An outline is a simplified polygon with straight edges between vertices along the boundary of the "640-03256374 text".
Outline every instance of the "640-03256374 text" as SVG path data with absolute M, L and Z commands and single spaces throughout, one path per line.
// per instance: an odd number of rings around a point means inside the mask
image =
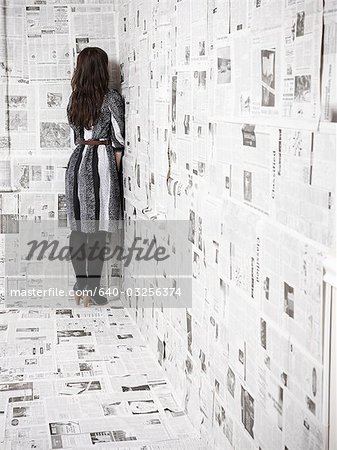
M 94 290 L 86 289 L 83 292 L 89 295 L 96 295 L 96 291 L 99 290 L 99 295 L 114 296 L 120 296 L 120 295 L 149 297 L 153 296 L 166 297 L 174 296 L 179 298 L 182 294 L 180 287 L 156 287 L 158 288 L 150 287 L 133 288 L 119 289 L 118 287 L 106 288 L 95 288 Z M 8 292 L 11 297 L 51 297 L 65 297 L 72 296 L 77 292 L 73 289 L 66 290 L 53 287 L 45 289 L 39 289 L 35 288 L 27 289 L 12 289 Z

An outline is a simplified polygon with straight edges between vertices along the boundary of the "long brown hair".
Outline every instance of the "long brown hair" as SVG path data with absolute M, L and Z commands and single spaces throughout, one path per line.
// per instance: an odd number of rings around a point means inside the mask
M 108 68 L 108 57 L 105 51 L 97 47 L 85 47 L 79 54 L 77 60 L 77 64 L 71 82 L 72 90 L 72 94 L 68 112 L 70 121 L 75 125 L 90 129 L 97 121 L 101 108 L 104 96 L 108 90 L 109 77 Z

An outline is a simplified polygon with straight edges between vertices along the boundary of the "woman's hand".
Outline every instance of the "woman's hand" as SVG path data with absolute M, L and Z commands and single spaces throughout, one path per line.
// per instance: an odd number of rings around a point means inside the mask
M 122 151 L 118 151 L 118 153 L 116 150 L 115 154 L 116 160 L 117 170 L 120 171 L 122 156 L 123 151 L 122 153 Z

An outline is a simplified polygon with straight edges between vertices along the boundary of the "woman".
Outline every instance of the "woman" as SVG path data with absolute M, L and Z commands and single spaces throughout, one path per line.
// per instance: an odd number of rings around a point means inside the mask
M 124 147 L 124 105 L 121 95 L 115 89 L 109 90 L 108 56 L 102 49 L 95 47 L 87 47 L 80 52 L 77 59 L 77 65 L 71 82 L 72 92 L 67 109 L 68 121 L 74 132 L 75 149 L 70 157 L 66 172 L 66 195 L 69 225 L 72 229 L 69 243 L 71 258 L 76 277 L 74 288 L 76 304 L 82 299 L 86 307 L 90 302 L 101 306 L 107 303 L 107 298 L 100 294 L 100 282 L 103 265 L 102 250 L 105 246 L 107 233 L 115 231 L 118 225 L 115 220 L 122 219 L 120 183 L 121 160 Z

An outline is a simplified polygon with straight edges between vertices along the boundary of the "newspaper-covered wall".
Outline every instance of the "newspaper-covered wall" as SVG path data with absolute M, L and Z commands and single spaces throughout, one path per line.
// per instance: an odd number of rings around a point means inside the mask
M 72 138 L 66 116 L 66 108 L 71 90 L 70 81 L 76 58 L 81 49 L 87 46 L 98 46 L 106 50 L 110 58 L 110 70 L 112 85 L 117 85 L 119 79 L 117 33 L 117 15 L 114 11 L 114 1 L 103 2 L 84 0 L 73 1 L 61 0 L 29 1 L 3 0 L 0 12 L 0 35 L 1 39 L 0 54 L 0 183 L 1 197 L 0 208 L 2 233 L 10 232 L 11 227 L 15 227 L 15 218 L 39 220 L 56 218 L 66 227 L 64 188 L 65 169 L 73 146 Z
M 64 182 L 67 163 L 74 146 L 73 135 L 67 122 L 66 109 L 71 90 L 70 82 L 78 53 L 86 46 L 99 46 L 109 54 L 109 69 L 112 87 L 118 87 L 120 83 L 118 56 L 118 18 L 113 1 L 101 2 L 82 0 L 77 1 L 55 0 L 36 1 L 3 0 L 0 10 L 0 170 L 0 231 L 3 235 L 19 233 L 19 221 L 32 221 L 39 223 L 55 219 L 64 233 L 68 233 Z M 27 264 L 21 263 L 17 265 L 19 276 L 11 276 L 11 288 L 28 288 L 25 274 L 29 271 Z M 0 292 L 9 287 L 3 276 L 4 259 L 1 260 Z M 37 284 L 47 287 L 48 281 L 40 266 Z M 64 268 L 68 281 L 72 284 L 73 271 L 70 264 Z M 0 252 L 2 259 L 4 245 L 1 245 Z
M 190 221 L 189 239 L 193 246 L 193 308 L 148 308 L 141 297 L 127 298 L 140 328 L 168 375 L 193 422 L 208 443 L 206 449 L 322 449 L 325 445 L 325 406 L 322 387 L 326 376 L 323 358 L 323 327 L 327 325 L 324 314 L 323 261 L 327 255 L 334 255 L 335 242 L 336 148 L 337 97 L 336 84 L 336 0 L 324 1 L 294 0 L 245 0 L 239 1 L 213 0 L 120 1 L 119 41 L 123 91 L 127 105 L 127 144 L 124 162 L 124 186 L 127 216 L 148 219 L 164 218 Z M 134 286 L 140 282 L 135 273 Z

